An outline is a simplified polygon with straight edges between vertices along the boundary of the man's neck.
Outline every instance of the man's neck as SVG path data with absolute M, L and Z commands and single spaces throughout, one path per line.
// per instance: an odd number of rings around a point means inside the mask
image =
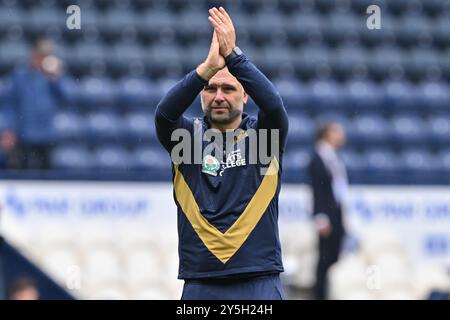
M 332 144 L 328 141 L 324 140 L 320 140 L 317 144 L 317 148 L 321 150 L 328 151 L 336 152 L 337 150 L 337 148 Z
M 242 121 L 242 116 L 230 123 L 223 124 L 219 123 L 215 123 L 210 121 L 211 125 L 211 128 L 216 129 L 222 132 L 226 132 L 228 130 L 236 130 L 240 125 Z

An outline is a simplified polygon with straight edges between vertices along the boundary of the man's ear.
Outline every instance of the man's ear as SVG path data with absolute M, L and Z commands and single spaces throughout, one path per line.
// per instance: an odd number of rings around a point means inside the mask
M 203 112 L 205 111 L 203 99 L 203 94 L 204 90 L 202 90 L 200 94 L 201 106 Z
M 248 100 L 249 97 L 247 93 L 244 91 L 243 96 L 243 100 L 244 104 L 246 104 Z

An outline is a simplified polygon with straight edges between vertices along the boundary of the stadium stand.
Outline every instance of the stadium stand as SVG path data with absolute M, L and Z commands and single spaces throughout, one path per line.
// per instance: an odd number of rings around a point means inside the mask
M 290 182 L 303 182 L 304 178 L 297 162 L 288 160 L 297 156 L 300 147 L 305 153 L 311 148 L 313 130 L 318 115 L 325 113 L 339 114 L 339 120 L 344 122 L 350 137 L 346 152 L 358 156 L 371 172 L 367 175 L 350 167 L 350 177 L 354 183 L 408 183 L 408 175 L 415 174 L 415 183 L 449 183 L 448 176 L 441 173 L 447 168 L 438 155 L 448 148 L 449 84 L 450 77 L 449 66 L 450 35 L 448 6 L 437 1 L 417 1 L 401 10 L 401 1 L 375 1 L 383 10 L 383 28 L 373 33 L 365 27 L 365 1 L 310 1 L 266 0 L 263 5 L 252 5 L 252 1 L 222 1 L 230 10 L 235 20 L 241 47 L 276 84 L 291 115 L 291 127 L 286 159 L 284 179 Z M 195 66 L 206 53 L 209 36 L 208 23 L 201 10 L 211 5 L 208 1 L 196 0 L 186 4 L 180 1 L 79 1 L 83 14 L 83 32 L 66 30 L 62 16 L 67 1 L 9 1 L 0 3 L 0 88 L 7 87 L 7 76 L 14 66 L 27 60 L 29 40 L 41 32 L 54 37 L 68 74 L 72 77 L 70 92 L 71 98 L 55 119 L 58 146 L 54 150 L 54 168 L 84 168 L 86 176 L 103 177 L 91 172 L 102 166 L 104 175 L 113 174 L 114 169 L 126 168 L 138 175 L 140 170 L 157 171 L 162 168 L 142 163 L 142 154 L 134 148 L 145 140 L 147 149 L 158 149 L 153 132 L 153 112 L 167 85 Z M 419 165 L 414 169 L 402 160 L 411 147 L 433 163 L 433 170 L 427 170 Z M 381 148 L 387 154 L 380 159 L 371 157 L 373 148 Z M 200 116 L 199 100 L 190 109 L 190 115 Z M 123 164 L 102 159 L 121 155 Z M 258 109 L 250 103 L 246 111 L 252 113 Z M 160 164 L 164 158 L 157 158 L 152 164 Z M 397 171 L 388 170 L 396 164 L 400 165 Z M 68 146 L 73 141 L 78 143 L 76 148 Z M 108 147 L 112 144 L 118 147 L 114 151 Z M 92 154 L 85 158 L 86 149 Z M 1 98 L 5 90 L 0 90 Z

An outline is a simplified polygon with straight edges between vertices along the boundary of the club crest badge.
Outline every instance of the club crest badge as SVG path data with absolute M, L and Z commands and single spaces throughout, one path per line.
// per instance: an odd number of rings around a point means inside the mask
M 202 164 L 202 172 L 208 174 L 215 176 L 217 176 L 217 172 L 220 168 L 220 164 L 219 162 L 214 156 L 210 155 L 206 155 L 203 159 Z

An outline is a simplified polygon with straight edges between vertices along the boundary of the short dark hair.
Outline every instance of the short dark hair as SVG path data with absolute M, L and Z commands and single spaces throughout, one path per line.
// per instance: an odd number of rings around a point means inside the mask
M 29 288 L 33 288 L 37 289 L 37 284 L 35 280 L 31 278 L 24 276 L 14 279 L 9 285 L 7 291 L 7 295 L 10 300 L 16 293 L 17 293 Z
M 338 124 L 337 122 L 331 121 L 332 122 L 319 123 L 317 127 L 316 134 L 316 140 L 318 141 L 324 139 L 328 133 L 334 126 Z
M 33 51 L 39 52 L 42 54 L 48 54 L 53 51 L 53 43 L 52 39 L 44 35 L 40 35 L 35 38 L 32 42 L 32 46 L 31 46 Z
M 32 48 L 34 49 L 38 47 L 42 42 L 50 40 L 47 36 L 40 34 L 36 36 L 32 39 Z

